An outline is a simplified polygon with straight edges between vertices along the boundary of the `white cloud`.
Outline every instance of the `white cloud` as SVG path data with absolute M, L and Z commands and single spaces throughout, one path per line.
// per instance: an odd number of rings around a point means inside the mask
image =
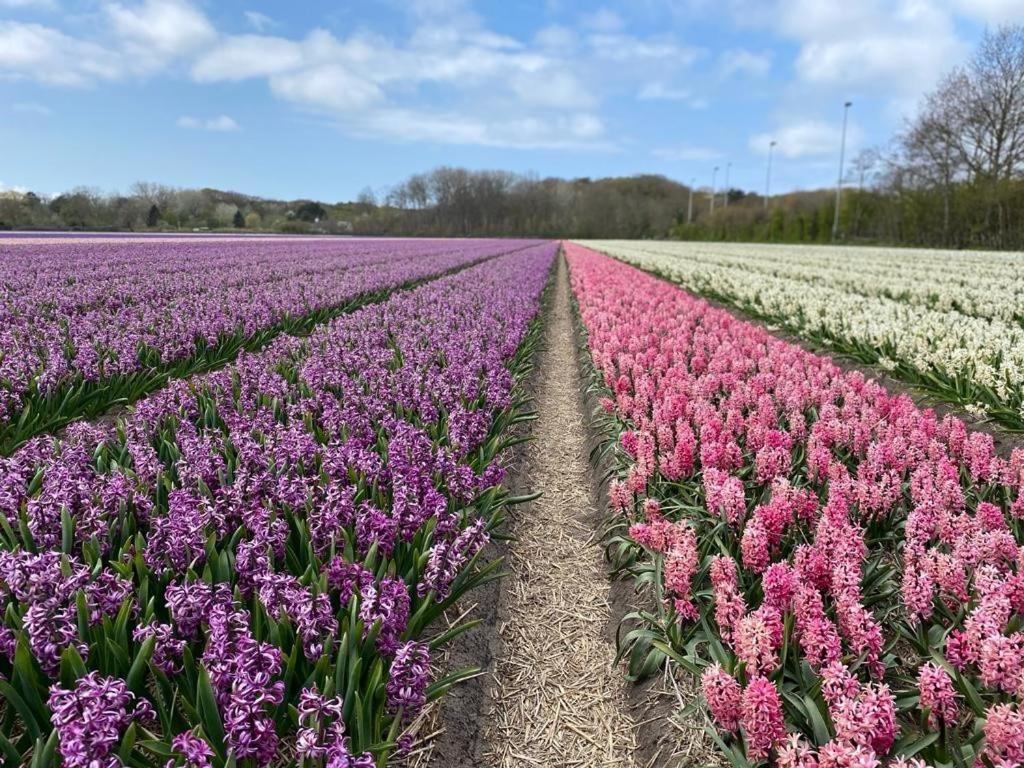
M 664 160 L 692 162 L 710 162 L 721 158 L 725 155 L 720 151 L 711 147 L 689 146 L 658 148 L 652 150 L 652 154 Z
M 362 29 L 343 35 L 317 28 L 300 38 L 266 32 L 277 22 L 259 11 L 241 11 L 251 34 L 219 34 L 196 0 L 95 0 L 99 13 L 80 18 L 106 25 L 78 38 L 51 27 L 0 21 L 0 77 L 20 77 L 50 84 L 81 85 L 173 71 L 184 66 L 198 84 L 261 79 L 275 98 L 332 119 L 348 134 L 509 147 L 607 150 L 613 146 L 600 115 L 602 97 L 641 92 L 641 99 L 685 100 L 691 107 L 702 106 L 701 101 L 666 84 L 704 53 L 667 34 L 640 36 L 626 32 L 622 18 L 607 8 L 584 17 L 577 28 L 544 26 L 531 38 L 520 39 L 489 29 L 467 0 L 387 0 L 407 14 L 411 32 L 403 36 L 393 24 L 384 35 Z M 234 120 L 185 116 L 177 123 L 185 129 L 237 130 Z M 642 88 L 654 67 L 664 82 Z
M 174 60 L 210 43 L 217 33 L 202 13 L 182 0 L 147 0 L 142 4 L 129 7 L 116 3 L 107 3 L 102 7 L 109 25 L 109 39 L 89 39 L 74 37 L 53 27 L 40 24 L 0 20 L 0 77 L 30 79 L 49 85 L 74 86 L 92 85 L 98 81 L 121 79 L 131 74 L 146 74 L 163 68 Z
M 282 98 L 299 104 L 341 112 L 360 110 L 383 100 L 383 91 L 377 85 L 358 76 L 338 65 L 324 65 L 289 74 L 281 74 L 271 77 L 270 86 L 273 93 Z
M 266 78 L 272 93 L 281 99 L 338 119 L 344 130 L 368 136 L 513 147 L 559 147 L 605 144 L 603 124 L 593 115 L 576 113 L 592 109 L 598 102 L 570 60 L 479 27 L 420 25 L 403 45 L 362 31 L 340 39 L 326 30 L 315 30 L 301 40 L 259 35 L 227 36 L 197 58 L 191 72 L 195 79 L 203 82 Z M 442 87 L 444 108 L 424 106 L 417 90 L 424 84 Z
M 510 82 L 512 89 L 523 104 L 566 109 L 573 108 L 588 108 L 594 106 L 595 100 L 580 80 L 569 71 L 553 71 L 555 72 L 524 73 L 512 78 Z
M 1019 23 L 1024 21 L 1024 4 L 1019 0 L 955 0 L 953 5 L 957 13 L 963 17 L 993 25 Z
M 523 149 L 577 150 L 581 149 L 607 151 L 613 149 L 612 144 L 603 138 L 605 130 L 602 122 L 597 116 L 586 114 L 563 115 L 548 119 L 530 116 L 507 119 L 468 115 L 463 113 L 442 113 L 400 108 L 387 108 L 372 111 L 360 117 L 350 129 L 357 135 L 373 138 L 385 137 L 405 141 L 424 141 L 443 144 L 474 144 L 484 146 Z
M 895 0 L 888 4 L 880 0 L 786 0 L 778 4 L 777 24 L 781 33 L 800 42 L 801 47 L 794 65 L 798 78 L 807 83 L 828 88 L 843 87 L 874 87 L 884 96 L 898 98 L 930 88 L 950 65 L 966 56 L 967 47 L 957 36 L 952 17 L 939 3 L 916 0 Z
M 644 85 L 636 95 L 637 100 L 644 101 L 660 101 L 681 102 L 691 109 L 699 110 L 707 108 L 708 104 L 706 99 L 685 88 L 674 87 L 661 81 L 654 81 Z
M 122 75 L 122 66 L 117 54 L 98 44 L 73 38 L 55 29 L 38 24 L 0 20 L 0 77 L 32 79 L 49 85 L 78 86 L 86 85 L 98 79 L 114 79 Z
M 217 34 L 209 20 L 197 9 L 183 0 L 145 0 L 142 4 L 129 7 L 116 3 L 110 3 L 105 6 L 105 11 L 116 35 L 124 41 L 128 54 L 139 57 L 145 61 L 138 63 L 155 64 L 196 51 L 214 40 Z
M 302 65 L 304 56 L 301 44 L 283 38 L 251 35 L 229 37 L 202 54 L 193 65 L 192 74 L 195 79 L 202 82 L 239 80 L 275 74 L 295 69 Z
M 0 0 L 0 8 L 16 9 L 52 10 L 56 8 L 57 4 L 56 0 Z
M 579 40 L 578 34 L 570 28 L 560 25 L 550 25 L 539 30 L 535 35 L 535 42 L 542 48 L 557 52 L 564 52 L 573 50 L 577 47 Z
M 190 116 L 183 116 L 178 118 L 177 123 L 178 127 L 189 129 L 202 130 L 216 132 L 227 132 L 239 130 L 240 127 L 234 119 L 226 115 L 221 115 L 213 118 L 198 118 Z
M 606 8 L 602 8 L 592 13 L 586 14 L 581 18 L 583 26 L 595 30 L 605 32 L 615 31 L 623 28 L 624 23 L 621 17 L 613 10 Z
M 0 194 L 13 194 L 18 196 L 26 194 L 28 191 L 28 187 L 18 186 L 11 186 L 6 184 L 2 181 L 0 181 Z
M 20 102 L 11 105 L 12 110 L 19 112 L 47 116 L 52 114 L 53 110 L 49 106 L 34 102 Z
M 272 27 L 277 26 L 277 22 L 269 16 L 259 11 L 247 10 L 243 14 L 248 25 L 259 32 L 261 32 Z
M 636 96 L 640 100 L 657 100 L 680 101 L 689 101 L 692 97 L 692 92 L 688 89 L 672 87 L 660 81 L 645 84 Z
M 768 74 L 772 65 L 772 56 L 770 52 L 757 53 L 743 49 L 730 49 L 722 52 L 719 57 L 719 69 L 722 76 L 727 77 L 738 74 L 756 77 L 762 77 Z
M 588 37 L 588 42 L 595 56 L 614 62 L 622 62 L 637 61 L 650 63 L 661 62 L 669 63 L 673 66 L 689 66 L 703 53 L 700 49 L 681 45 L 668 38 L 641 38 L 626 34 L 614 33 L 596 33 Z
M 840 147 L 842 128 L 841 124 L 812 119 L 791 122 L 781 125 L 776 131 L 756 134 L 750 137 L 748 145 L 752 152 L 763 155 L 767 154 L 770 141 L 776 141 L 775 153 L 789 159 L 819 158 L 834 155 L 838 157 Z M 849 154 L 863 142 L 863 132 L 856 123 L 850 122 L 847 132 L 847 149 Z

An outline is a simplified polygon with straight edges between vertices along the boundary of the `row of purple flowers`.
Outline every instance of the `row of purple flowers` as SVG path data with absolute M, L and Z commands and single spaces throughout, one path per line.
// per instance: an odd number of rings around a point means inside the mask
M 479 556 L 510 497 L 501 487 L 503 461 L 526 403 L 518 383 L 528 369 L 540 299 L 557 246 L 550 242 L 522 249 L 337 318 L 307 337 L 283 336 L 223 370 L 176 382 L 140 401 L 114 424 L 75 423 L 62 437 L 36 437 L 0 463 L 0 692 L 10 704 L 0 719 L 0 748 L 8 758 L 71 766 L 132 765 L 382 765 L 394 749 L 409 746 L 402 730 L 428 698 L 442 694 L 456 677 L 430 681 L 430 652 L 467 626 L 453 628 L 425 642 L 425 629 L 462 593 L 496 574 Z
M 53 428 L 45 418 L 51 410 L 83 416 L 99 395 L 98 411 L 112 398 L 135 399 L 145 377 L 173 366 L 173 375 L 187 375 L 182 363 L 225 353 L 230 357 L 242 346 L 273 330 L 300 331 L 303 319 L 322 323 L 326 313 L 361 298 L 527 246 L 530 241 L 378 240 L 315 239 L 307 241 L 239 238 L 199 241 L 120 241 L 0 240 L 0 423 L 6 430 L 29 434 Z M 34 429 L 23 421 L 42 420 Z

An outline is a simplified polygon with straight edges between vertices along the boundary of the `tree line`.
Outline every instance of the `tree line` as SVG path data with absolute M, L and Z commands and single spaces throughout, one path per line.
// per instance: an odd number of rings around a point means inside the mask
M 765 197 L 736 188 L 719 192 L 712 206 L 709 190 L 695 190 L 660 175 L 570 180 L 492 171 L 442 167 L 409 177 L 378 199 L 369 188 L 351 202 L 280 201 L 212 189 L 180 189 L 140 182 L 125 195 L 105 195 L 83 187 L 48 199 L 27 191 L 0 193 L 0 228 L 37 229 L 181 230 L 236 230 L 336 234 L 424 236 L 521 236 L 599 238 L 665 238 L 791 242 L 828 242 L 833 238 L 834 188 Z M 844 184 L 838 231 L 841 240 L 955 248 L 974 247 L 1024 249 L 1024 25 L 989 30 L 968 62 L 948 73 L 888 146 L 864 150 L 850 163 Z
M 680 220 L 690 190 L 660 175 L 599 179 L 544 179 L 498 171 L 472 171 L 460 168 L 441 167 L 413 177 L 395 187 L 379 201 L 368 189 L 353 202 L 330 203 L 311 200 L 279 201 L 212 189 L 177 189 L 157 184 L 137 183 L 127 195 L 106 195 L 82 187 L 48 200 L 31 192 L 8 192 L 0 195 L 0 228 L 29 229 L 200 231 L 228 229 L 293 233 L 416 236 L 620 237 L 625 238 L 665 237 Z
M 854 159 L 846 173 L 839 219 L 839 239 L 931 247 L 1024 249 L 1024 26 L 1014 25 L 988 31 L 967 63 L 949 72 L 887 146 L 867 149 Z M 834 189 L 774 197 L 766 207 L 764 197 L 739 193 L 729 206 L 719 205 L 713 214 L 706 205 L 692 222 L 683 222 L 672 229 L 671 236 L 688 239 L 802 242 L 830 242 L 835 202 Z

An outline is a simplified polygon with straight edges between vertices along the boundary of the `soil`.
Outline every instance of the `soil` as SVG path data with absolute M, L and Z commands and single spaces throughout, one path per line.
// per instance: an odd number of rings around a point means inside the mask
M 547 768 L 638 768 L 662 764 L 649 721 L 671 711 L 672 705 L 652 711 L 649 697 L 632 692 L 622 668 L 615 664 L 614 629 L 629 607 L 629 589 L 624 583 L 610 586 L 597 531 L 606 511 L 597 502 L 581 388 L 566 265 L 560 257 L 553 294 L 546 310 L 544 344 L 533 380 L 537 418 L 532 427 L 532 440 L 522 450 L 512 481 L 516 494 L 541 489 L 543 497 L 509 510 L 508 531 L 514 538 L 493 548 L 493 556 L 505 556 L 506 578 L 469 596 L 479 605 L 474 614 L 486 623 L 455 641 L 445 667 L 480 666 L 485 673 L 445 695 L 433 723 L 423 727 L 431 738 L 415 764 L 449 768 L 506 768 L 537 765 Z

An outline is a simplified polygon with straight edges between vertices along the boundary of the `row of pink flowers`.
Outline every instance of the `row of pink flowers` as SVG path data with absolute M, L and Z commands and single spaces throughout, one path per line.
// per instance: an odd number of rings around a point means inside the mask
M 779 766 L 920 766 L 892 752 L 898 738 L 941 729 L 972 739 L 966 685 L 984 736 L 970 744 L 979 765 L 1009 766 L 1024 763 L 1024 631 L 1024 548 L 1020 547 L 1024 500 L 1024 450 L 1001 458 L 990 434 L 968 431 L 961 420 L 918 408 L 907 395 L 892 395 L 876 382 L 786 342 L 637 269 L 571 243 L 565 246 L 574 291 L 595 368 L 609 393 L 602 404 L 621 426 L 622 475 L 609 489 L 610 503 L 631 521 L 630 537 L 653 560 L 658 560 L 671 620 L 685 624 L 705 615 L 728 653 L 730 664 L 708 666 L 702 685 L 713 719 L 723 734 L 733 734 L 751 762 L 771 758 Z M 806 678 L 791 668 L 803 662 L 812 670 L 828 715 L 828 741 L 816 743 L 781 693 Z M 899 630 L 932 646 L 919 655 L 911 681 L 889 650 Z M 916 696 L 916 706 L 897 707 L 896 700 Z

